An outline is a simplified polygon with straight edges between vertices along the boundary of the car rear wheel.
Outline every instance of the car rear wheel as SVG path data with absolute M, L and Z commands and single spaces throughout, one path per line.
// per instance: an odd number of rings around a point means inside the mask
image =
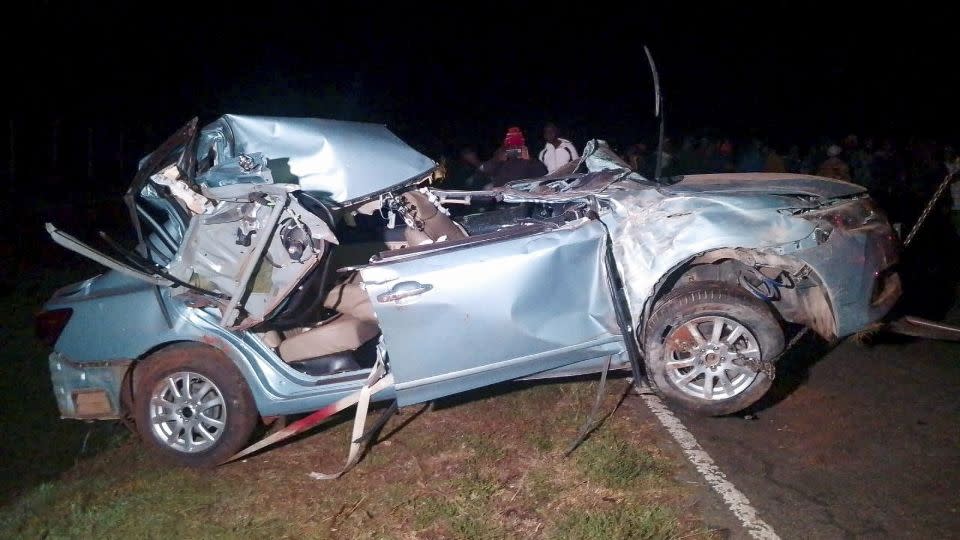
M 772 311 L 765 303 L 739 287 L 721 282 L 696 282 L 671 291 L 657 303 L 647 323 L 645 335 L 645 357 L 648 376 L 660 393 L 670 401 L 694 413 L 711 416 L 734 413 L 756 402 L 769 390 L 772 380 L 759 367 L 763 362 L 772 360 L 784 349 L 783 331 Z
M 134 403 L 137 429 L 142 439 L 160 455 L 182 465 L 192 467 L 213 467 L 237 452 L 248 442 L 257 422 L 258 416 L 252 396 L 238 369 L 220 352 L 204 346 L 172 346 L 146 358 L 138 369 L 134 392 Z

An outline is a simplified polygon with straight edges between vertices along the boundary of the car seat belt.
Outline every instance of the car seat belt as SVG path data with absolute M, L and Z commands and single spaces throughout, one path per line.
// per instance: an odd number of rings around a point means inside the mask
M 385 368 L 383 363 L 378 359 L 369 378 L 358 393 L 357 404 L 357 410 L 354 421 L 348 455 L 345 465 L 337 472 L 328 474 L 317 472 L 308 473 L 310 477 L 317 480 L 328 480 L 337 479 L 354 466 L 361 456 L 361 451 L 366 445 L 370 437 L 363 432 L 371 396 L 385 387 L 393 384 L 392 374 L 384 374 Z M 383 425 L 396 410 L 395 401 L 377 421 L 371 433 Z
M 387 409 L 371 430 L 365 434 L 364 427 L 371 397 L 384 389 L 393 386 L 393 377 L 391 373 L 387 373 L 382 354 L 378 354 L 378 358 L 362 388 L 291 424 L 239 452 L 221 463 L 224 464 L 241 458 L 314 427 L 327 420 L 337 413 L 355 404 L 357 405 L 357 413 L 355 417 L 349 453 L 346 464 L 339 472 L 332 474 L 311 473 L 311 477 L 318 479 L 330 479 L 337 478 L 352 467 L 358 460 L 365 444 L 370 438 L 371 433 L 383 426 L 391 414 L 397 411 L 395 403 Z

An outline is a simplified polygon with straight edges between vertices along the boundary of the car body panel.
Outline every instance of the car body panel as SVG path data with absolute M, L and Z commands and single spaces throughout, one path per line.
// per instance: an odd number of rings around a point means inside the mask
M 326 119 L 225 115 L 201 129 L 196 151 L 198 162 L 212 155 L 217 164 L 226 157 L 234 158 L 241 154 L 261 153 L 269 158 L 275 181 L 279 183 L 296 183 L 302 190 L 317 194 L 342 205 L 349 205 L 386 191 L 398 188 L 429 175 L 436 166 L 434 161 L 413 149 L 382 125 Z
M 617 183 L 593 182 L 601 188 L 591 190 L 580 177 L 571 189 L 556 186 L 562 179 L 514 182 L 505 187 L 505 198 L 512 201 L 552 202 L 596 198 L 611 209 L 600 216 L 610 231 L 617 266 L 623 278 L 632 319 L 638 326 L 655 295 L 657 285 L 684 262 L 713 250 L 732 248 L 749 250 L 759 256 L 787 257 L 799 264 L 809 264 L 821 280 L 831 305 L 831 340 L 847 336 L 884 316 L 899 296 L 899 283 L 881 304 L 873 305 L 871 293 L 883 272 L 897 265 L 898 241 L 886 220 L 834 233 L 822 245 L 816 236 L 817 221 L 804 218 L 802 212 L 852 198 L 851 205 L 865 201 L 865 188 L 848 182 L 808 175 L 752 173 L 693 176 L 691 184 L 652 185 L 613 160 L 605 160 L 602 173 L 608 175 L 620 168 Z M 588 143 L 585 154 L 592 149 Z
M 671 269 L 697 254 L 725 247 L 743 247 L 783 254 L 815 246 L 814 223 L 777 211 L 790 205 L 792 201 L 783 197 L 766 195 L 706 194 L 699 196 L 675 195 L 659 190 L 638 190 L 611 193 L 608 199 L 612 211 L 603 217 L 609 228 L 614 246 L 615 257 L 624 282 L 634 321 L 641 321 L 644 307 L 653 295 L 657 282 Z
M 825 198 L 844 197 L 864 193 L 867 189 L 856 184 L 841 180 L 810 175 L 789 173 L 719 173 L 681 176 L 677 182 L 670 185 L 669 190 L 679 193 L 711 192 L 781 194 L 806 195 Z
M 67 307 L 74 310 L 73 316 L 55 344 L 50 363 L 61 362 L 64 367 L 54 379 L 54 394 L 69 397 L 76 389 L 89 389 L 92 381 L 98 381 L 110 396 L 119 396 L 123 370 L 110 370 L 109 365 L 129 366 L 155 350 L 174 343 L 193 342 L 217 348 L 235 364 L 244 376 L 260 412 L 264 415 L 289 414 L 315 410 L 356 390 L 362 385 L 366 371 L 319 377 L 309 376 L 294 369 L 280 359 L 275 352 L 249 332 L 228 330 L 219 325 L 219 313 L 187 306 L 171 296 L 171 289 L 162 289 L 161 295 L 155 295 L 155 287 L 134 278 L 112 271 L 64 288 L 44 305 L 49 310 Z M 60 409 L 64 417 L 77 418 L 71 405 Z M 378 395 L 376 399 L 389 399 L 393 389 Z
M 622 338 L 617 325 L 602 261 L 606 247 L 606 230 L 600 222 L 585 220 L 552 230 L 475 244 L 465 249 L 443 249 L 410 257 L 387 258 L 360 270 L 374 306 L 389 354 L 399 405 L 407 405 L 623 351 Z

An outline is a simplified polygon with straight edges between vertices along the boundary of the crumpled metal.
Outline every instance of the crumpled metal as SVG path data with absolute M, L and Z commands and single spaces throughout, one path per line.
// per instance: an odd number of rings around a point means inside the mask
M 243 154 L 261 153 L 269 159 L 269 168 L 276 183 L 297 183 L 301 189 L 343 205 L 348 205 L 389 190 L 420 181 L 431 173 L 437 164 L 402 141 L 383 125 L 322 119 L 225 115 L 203 128 L 198 135 L 197 162 L 202 163 L 206 160 L 217 166 Z

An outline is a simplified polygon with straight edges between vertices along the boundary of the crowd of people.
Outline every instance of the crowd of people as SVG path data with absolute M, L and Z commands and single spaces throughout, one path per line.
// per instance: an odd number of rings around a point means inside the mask
M 544 147 L 538 153 L 531 153 L 523 131 L 518 127 L 510 127 L 505 134 L 503 142 L 488 160 L 482 161 L 475 147 L 465 147 L 460 150 L 458 159 L 447 163 L 447 176 L 446 185 L 451 188 L 471 190 L 498 187 L 515 180 L 538 177 L 551 173 L 566 164 L 579 159 L 579 154 L 575 145 L 570 141 L 559 136 L 559 130 L 555 124 L 549 123 L 543 128 Z
M 909 222 L 915 219 L 946 174 L 960 170 L 960 157 L 953 146 L 930 140 L 913 139 L 905 142 L 849 135 L 839 140 L 824 138 L 812 144 L 777 146 L 755 137 L 742 139 L 722 137 L 683 137 L 678 144 L 670 139 L 664 140 L 660 178 L 673 178 L 688 174 L 734 172 L 762 172 L 811 174 L 853 182 L 867 187 L 873 196 L 890 215 L 892 221 Z M 562 136 L 556 124 L 548 123 L 543 129 L 544 146 L 538 151 L 531 151 L 522 130 L 517 127 L 509 128 L 502 143 L 490 159 L 483 161 L 474 147 L 463 148 L 457 157 L 447 163 L 447 187 L 457 189 L 480 189 L 496 187 L 517 179 L 543 176 L 579 158 L 577 145 Z M 654 179 L 658 149 L 639 142 L 616 150 L 630 167 L 647 178 Z M 945 208 L 951 208 L 956 227 L 960 230 L 960 181 L 951 186 L 952 200 L 946 198 Z

